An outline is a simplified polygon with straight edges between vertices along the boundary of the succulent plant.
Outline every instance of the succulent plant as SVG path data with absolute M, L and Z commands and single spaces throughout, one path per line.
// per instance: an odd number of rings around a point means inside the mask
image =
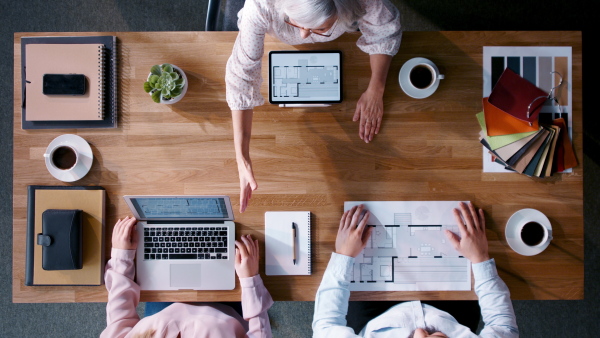
M 155 65 L 151 68 L 149 77 L 144 84 L 144 90 L 151 95 L 153 101 L 159 103 L 161 102 L 161 98 L 165 100 L 169 100 L 178 96 L 181 95 L 186 80 L 175 70 L 171 64 L 165 64 L 159 65 Z

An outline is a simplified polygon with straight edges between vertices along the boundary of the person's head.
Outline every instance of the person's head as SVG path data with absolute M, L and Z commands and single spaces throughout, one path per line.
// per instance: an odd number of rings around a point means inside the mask
M 428 327 L 415 329 L 408 337 L 409 338 L 448 338 L 448 336 L 441 332 L 436 328 L 427 326 Z
M 277 0 L 277 5 L 280 17 L 282 23 L 281 28 L 290 31 L 297 29 L 285 23 L 286 22 L 290 23 L 295 26 L 300 27 L 303 39 L 307 37 L 312 33 L 328 34 L 331 29 L 338 26 L 342 27 L 346 31 L 355 31 L 357 22 L 365 13 L 358 0 Z

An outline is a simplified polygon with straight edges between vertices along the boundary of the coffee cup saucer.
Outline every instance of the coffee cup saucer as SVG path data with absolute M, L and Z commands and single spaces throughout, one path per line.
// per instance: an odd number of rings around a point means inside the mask
M 412 68 L 419 64 L 427 64 L 431 66 L 435 69 L 438 67 L 430 60 L 425 58 L 419 57 L 415 57 L 405 62 L 401 69 L 399 73 L 399 83 L 403 91 L 409 96 L 413 98 L 420 99 L 428 97 L 432 95 L 437 89 L 440 83 L 440 79 L 435 79 L 433 84 L 429 87 L 425 89 L 419 89 L 414 87 L 410 82 L 409 78 L 410 72 Z
M 78 135 L 70 134 L 65 134 L 57 137 L 49 144 L 44 155 L 46 167 L 53 177 L 64 182 L 71 182 L 76 181 L 84 177 L 88 173 L 91 168 L 93 160 L 93 155 L 92 150 L 87 141 Z M 68 170 L 62 170 L 57 168 L 52 165 L 50 155 L 53 149 L 62 145 L 73 147 L 77 153 L 78 160 L 75 166 Z
M 547 248 L 551 242 L 552 236 L 551 237 L 552 227 L 550 221 L 544 214 L 537 210 L 533 209 L 521 209 L 513 214 L 508 220 L 505 231 L 506 239 L 510 247 L 516 252 L 525 256 L 531 256 L 539 254 Z M 522 241 L 520 231 L 520 225 L 522 225 L 526 222 L 537 222 L 550 231 L 548 239 L 546 242 L 536 246 L 528 246 Z

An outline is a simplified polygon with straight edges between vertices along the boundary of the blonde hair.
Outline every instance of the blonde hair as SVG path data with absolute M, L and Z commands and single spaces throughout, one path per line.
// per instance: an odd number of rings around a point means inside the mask
M 337 25 L 341 26 L 347 31 L 357 31 L 358 20 L 367 13 L 362 7 L 358 0 L 276 0 L 276 7 L 280 15 L 281 29 L 292 31 L 294 29 L 283 21 L 290 18 L 308 27 L 315 28 L 323 25 L 326 21 L 332 17 L 337 16 Z

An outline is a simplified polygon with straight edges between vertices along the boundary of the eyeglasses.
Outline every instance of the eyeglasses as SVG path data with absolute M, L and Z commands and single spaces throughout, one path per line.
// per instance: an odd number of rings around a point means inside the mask
M 314 34 L 325 37 L 329 37 L 331 36 L 338 21 L 336 18 L 336 20 L 332 26 L 328 29 L 328 33 L 320 33 L 315 31 L 315 30 L 302 27 L 289 22 L 289 17 L 286 16 L 284 20 L 285 23 L 296 28 L 309 31 L 312 34 Z
M 559 103 L 558 99 L 555 94 L 555 90 L 560 87 L 563 83 L 563 76 L 558 72 L 552 70 L 551 74 L 557 74 L 560 79 L 559 84 L 552 88 L 551 89 L 548 96 L 540 96 L 534 99 L 529 105 L 527 109 L 527 118 L 529 118 L 532 112 L 536 110 L 546 103 L 546 101 L 550 100 L 553 106 L 558 106 L 559 113 L 562 114 L 562 107 Z M 541 102 L 535 105 L 534 109 L 531 108 L 537 102 L 541 100 L 543 99 Z

